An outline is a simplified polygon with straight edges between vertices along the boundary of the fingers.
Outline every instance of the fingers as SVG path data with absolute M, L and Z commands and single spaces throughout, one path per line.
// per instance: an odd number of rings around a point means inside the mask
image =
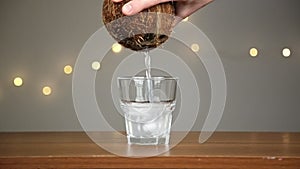
M 161 3 L 166 2 L 171 0 L 131 0 L 131 1 L 125 4 L 122 8 L 122 12 L 126 15 L 132 15 L 136 14 L 141 11 L 145 9 L 158 4 Z M 111 0 L 114 2 L 120 2 L 123 0 Z
M 195 12 L 197 10 L 205 6 L 214 0 L 175 0 L 173 1 L 178 1 L 178 3 L 176 11 L 178 16 L 184 18 Z M 132 15 L 136 14 L 141 11 L 152 6 L 165 2 L 171 1 L 173 0 L 131 0 L 122 7 L 122 12 L 126 15 Z M 120 2 L 124 0 L 122 0 L 111 0 L 114 2 Z

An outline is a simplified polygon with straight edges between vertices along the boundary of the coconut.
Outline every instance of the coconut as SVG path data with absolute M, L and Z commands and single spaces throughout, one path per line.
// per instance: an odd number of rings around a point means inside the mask
M 175 3 L 171 2 L 162 3 L 151 7 L 135 15 L 131 16 L 125 16 L 122 12 L 122 6 L 131 0 L 123 0 L 122 2 L 116 3 L 109 0 L 104 0 L 103 5 L 102 18 L 106 28 L 110 34 L 118 43 L 127 48 L 131 49 L 135 51 L 147 50 L 152 49 L 157 47 L 166 41 L 169 37 L 172 31 L 172 28 L 175 17 Z

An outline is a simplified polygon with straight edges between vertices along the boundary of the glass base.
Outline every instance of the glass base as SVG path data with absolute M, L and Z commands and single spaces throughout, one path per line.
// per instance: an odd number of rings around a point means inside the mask
M 129 144 L 146 145 L 168 145 L 169 143 L 169 138 L 171 137 L 167 136 L 163 137 L 149 138 L 139 138 L 127 136 L 128 145 Z

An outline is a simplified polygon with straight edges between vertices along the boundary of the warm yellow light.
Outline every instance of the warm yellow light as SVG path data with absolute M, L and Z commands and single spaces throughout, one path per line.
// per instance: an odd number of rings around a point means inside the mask
M 45 96 L 47 96 L 51 95 L 52 91 L 51 87 L 47 86 L 43 87 L 43 90 L 42 91 Z
M 95 60 L 92 64 L 92 69 L 96 71 L 100 70 L 101 66 L 100 62 L 96 61 Z
M 112 51 L 115 53 L 120 53 L 122 50 L 122 46 L 118 43 L 114 43 L 112 46 Z
M 282 51 L 282 55 L 287 58 L 288 57 L 292 56 L 291 55 L 291 50 L 288 48 L 284 48 Z
M 197 52 L 201 49 L 200 48 L 198 44 L 192 44 L 191 47 L 192 51 Z
M 189 21 L 189 17 L 187 17 L 182 20 L 184 22 L 185 22 Z
M 249 54 L 251 55 L 249 56 L 256 57 L 257 57 L 259 53 L 259 51 L 255 48 L 251 48 Z
M 72 73 L 73 69 L 72 66 L 68 65 L 67 64 L 64 68 L 64 73 L 68 75 Z
M 18 87 L 22 86 L 23 84 L 23 79 L 21 77 L 17 77 L 13 79 L 15 80 L 13 81 L 15 86 Z

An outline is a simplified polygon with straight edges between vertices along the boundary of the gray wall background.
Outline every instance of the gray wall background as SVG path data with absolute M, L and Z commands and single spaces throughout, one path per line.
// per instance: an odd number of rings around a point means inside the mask
M 300 88 L 300 65 L 300 0 L 217 0 L 216 1 L 193 15 L 190 19 L 192 23 L 199 27 L 212 41 L 220 55 L 224 65 L 227 77 L 228 89 L 227 103 L 223 117 L 218 129 L 220 131 L 300 131 Z M 88 38 L 103 25 L 100 16 L 102 1 L 96 0 L 0 0 L 0 131 L 78 131 L 82 130 L 75 113 L 72 100 L 72 76 L 63 75 L 63 67 L 67 64 L 74 65 L 79 52 Z M 111 53 L 104 59 L 96 81 L 99 84 L 107 85 L 115 66 L 130 52 L 126 50 L 119 57 Z M 206 72 L 199 63 L 195 63 L 187 57 L 185 59 L 199 79 L 204 95 L 209 98 L 209 94 L 204 92 L 208 85 Z M 115 112 L 110 96 L 104 88 L 97 89 L 98 102 L 109 112 Z M 204 122 L 209 104 L 209 99 L 203 100 L 201 111 L 193 130 L 200 130 Z M 118 130 L 124 129 L 121 117 L 116 113 L 105 115 L 112 125 Z M 22 76 L 24 80 L 24 87 L 17 88 L 12 85 L 12 81 L 15 76 Z M 53 89 L 53 94 L 48 97 L 42 95 L 41 90 L 44 85 L 50 85 Z M 281 57 L 281 51 L 285 46 L 292 49 L 292 55 L 289 59 Z M 248 53 L 249 49 L 254 46 L 260 50 L 259 58 L 251 58 Z M 167 45 L 176 49 L 176 44 L 170 41 Z

